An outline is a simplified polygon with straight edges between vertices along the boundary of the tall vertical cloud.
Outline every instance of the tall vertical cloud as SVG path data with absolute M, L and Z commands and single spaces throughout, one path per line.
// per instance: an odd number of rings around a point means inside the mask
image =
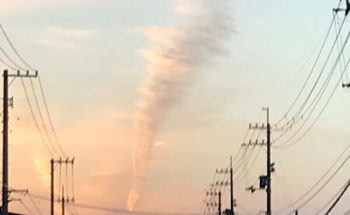
M 153 49 L 147 50 L 141 50 L 140 52 L 149 62 L 147 79 L 141 87 L 142 97 L 138 102 L 139 110 L 134 117 L 135 141 L 133 155 L 133 171 L 134 175 L 133 186 L 129 194 L 128 209 L 133 210 L 143 188 L 146 179 L 152 151 L 157 133 L 159 127 L 169 111 L 184 98 L 184 92 L 191 81 L 195 72 L 210 62 L 210 59 L 222 53 L 225 42 L 233 31 L 231 25 L 231 17 L 224 0 L 181 0 L 176 7 L 176 11 L 185 22 L 185 26 L 177 27 L 162 27 L 154 26 L 141 28 L 141 31 L 154 41 L 156 45 Z

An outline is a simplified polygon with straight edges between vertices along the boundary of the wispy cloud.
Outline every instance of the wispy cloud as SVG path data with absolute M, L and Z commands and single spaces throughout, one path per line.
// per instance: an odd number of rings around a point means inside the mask
M 85 40 L 87 40 L 97 35 L 98 34 L 98 30 L 88 29 L 84 29 L 66 28 L 54 26 L 47 26 L 44 31 L 44 35 L 38 42 L 43 45 L 51 47 L 60 48 L 64 48 L 75 49 L 77 50 L 81 48 L 79 44 Z
M 54 4 L 67 2 L 73 2 L 70 0 L 13 0 L 9 1 L 1 0 L 0 3 L 1 3 L 0 12 L 3 14 L 9 14 L 22 12 L 24 11 L 47 6 Z M 83 0 L 79 1 L 83 2 Z M 79 0 L 74 0 L 77 1 Z
M 81 29 L 65 28 L 53 26 L 50 26 L 46 28 L 46 29 L 49 34 L 54 35 L 60 36 L 68 38 L 78 38 L 80 39 L 85 38 L 89 38 L 95 36 L 98 32 L 97 30 L 87 29 Z

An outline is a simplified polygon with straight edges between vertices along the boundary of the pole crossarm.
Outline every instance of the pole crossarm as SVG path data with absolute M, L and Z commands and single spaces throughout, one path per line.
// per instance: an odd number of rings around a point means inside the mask
M 36 72 L 33 74 L 30 73 L 30 71 L 26 71 L 24 74 L 19 70 L 18 69 L 17 73 L 9 74 L 6 75 L 9 77 L 14 77 L 29 78 L 37 78 L 38 76 L 38 71 L 34 71 Z
M 247 143 L 242 143 L 241 145 L 242 147 L 257 146 L 266 146 L 267 144 L 264 139 L 263 140 L 262 139 L 260 143 L 257 139 L 255 142 L 250 141 Z

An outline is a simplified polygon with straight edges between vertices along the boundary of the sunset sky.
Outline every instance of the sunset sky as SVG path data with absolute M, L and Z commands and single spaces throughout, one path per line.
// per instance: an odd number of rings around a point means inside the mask
M 133 174 L 132 157 L 135 139 L 135 116 L 142 108 L 139 102 L 145 94 L 140 88 L 144 87 L 153 63 L 158 61 L 150 53 L 170 41 L 163 41 L 175 29 L 187 29 L 191 33 L 191 16 L 185 13 L 201 13 L 202 8 L 178 7 L 189 2 L 202 2 L 204 10 L 211 11 L 215 2 L 207 0 L 46 0 L 6 1 L 2 0 L 0 5 L 0 22 L 22 56 L 39 71 L 58 136 L 67 155 L 75 158 L 75 202 L 126 210 L 129 192 L 132 188 Z M 282 117 L 302 86 L 332 17 L 332 9 L 337 6 L 338 0 L 320 2 L 316 0 L 305 1 L 301 0 L 265 1 L 222 0 L 226 6 L 225 10 L 231 17 L 227 35 L 218 39 L 219 49 L 205 56 L 190 69 L 192 73 L 180 87 L 181 98 L 164 111 L 164 115 L 158 126 L 144 187 L 135 206 L 136 211 L 200 213 L 205 192 L 211 182 L 216 168 L 228 167 L 230 155 L 235 155 L 242 142 L 249 123 L 264 123 L 267 114 L 260 109 L 264 106 L 270 106 L 271 122 L 275 122 Z M 272 178 L 273 206 L 274 214 L 285 214 L 291 210 L 290 204 L 306 191 L 332 164 L 350 142 L 349 125 L 349 91 L 343 90 L 339 84 L 338 90 L 320 119 L 308 135 L 297 144 L 287 149 L 273 149 L 272 159 L 277 169 Z M 29 189 L 32 193 L 49 197 L 49 155 L 41 142 L 26 102 L 20 80 L 16 79 L 10 89 L 10 93 L 14 98 L 14 108 L 10 110 L 10 186 L 17 189 Z M 259 176 L 265 173 L 265 149 L 253 170 L 235 185 L 235 194 L 238 206 L 237 211 L 248 214 L 255 214 L 265 209 L 265 192 L 259 191 L 252 194 L 244 190 L 247 186 L 256 183 Z M 311 214 L 320 209 L 344 184 L 349 178 L 350 165 L 348 163 L 324 190 L 302 210 L 303 214 Z M 333 214 L 343 214 L 350 209 L 346 204 L 350 199 L 350 194 L 346 194 Z M 96 214 L 107 215 L 111 213 L 78 208 L 80 215 Z M 46 215 L 49 211 L 49 201 L 35 200 Z M 27 213 L 20 203 L 13 202 L 9 207 L 15 211 Z M 10 51 L 5 39 L 1 34 L 0 45 Z M 345 32 L 350 29 L 349 21 L 345 21 Z M 225 207 L 229 207 L 227 191 L 225 199 Z M 23 201 L 31 207 L 29 199 Z M 345 56 L 350 56 L 349 46 Z M 336 36 L 332 30 L 331 39 Z M 339 77 L 338 69 L 334 75 Z

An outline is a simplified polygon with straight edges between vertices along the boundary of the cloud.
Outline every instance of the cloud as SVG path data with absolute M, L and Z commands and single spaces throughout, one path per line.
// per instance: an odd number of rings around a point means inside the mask
M 65 28 L 54 26 L 50 26 L 46 28 L 46 29 L 49 34 L 60 36 L 68 38 L 75 38 L 84 39 L 89 38 L 94 36 L 98 33 L 96 30 L 88 29 L 81 29 Z
M 48 163 L 48 159 L 45 158 L 41 156 L 37 155 L 35 155 L 33 160 L 35 168 L 36 171 L 38 176 L 42 182 L 45 187 L 48 188 L 50 187 L 50 171 Z
M 63 48 L 74 49 L 78 50 L 82 48 L 81 43 L 85 40 L 87 40 L 97 35 L 98 31 L 97 30 L 89 29 L 82 29 L 66 28 L 54 26 L 49 26 L 45 28 L 43 38 L 39 39 L 39 43 L 46 46 L 58 48 Z
M 8 1 L 2 0 L 1 3 L 0 12 L 3 14 L 10 14 L 22 12 L 24 11 L 47 6 L 54 4 L 62 3 L 66 3 L 73 2 L 70 0 L 14 0 Z M 83 2 L 84 1 L 80 0 L 78 1 Z

